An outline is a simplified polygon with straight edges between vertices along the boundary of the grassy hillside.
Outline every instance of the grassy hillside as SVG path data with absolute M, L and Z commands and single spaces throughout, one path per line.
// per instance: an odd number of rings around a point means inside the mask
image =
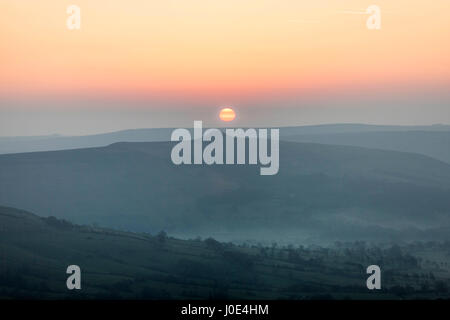
M 79 299 L 206 299 L 211 298 L 230 299 L 234 298 L 255 299 L 383 299 L 448 298 L 449 272 L 449 262 L 448 243 L 423 243 L 400 247 L 394 246 L 375 247 L 361 243 L 347 244 L 339 243 L 330 248 L 281 246 L 274 244 L 269 247 L 230 244 L 217 242 L 213 239 L 179 240 L 160 234 L 155 236 L 73 224 L 54 218 L 41 218 L 28 212 L 0 206 L 0 298 Z M 371 264 L 379 264 L 382 270 L 382 290 L 374 292 L 367 290 L 365 268 Z M 66 267 L 73 264 L 79 265 L 82 272 L 81 291 L 66 290 Z
M 266 243 L 303 241 L 368 240 L 448 239 L 450 222 L 450 165 L 421 155 L 351 147 L 285 142 L 280 143 L 280 172 L 274 176 L 259 176 L 259 166 L 174 166 L 170 159 L 171 143 L 119 143 L 100 148 L 4 155 L 0 155 L 0 204 L 23 208 L 44 216 L 51 215 L 78 223 L 91 224 L 95 223 L 124 230 L 153 233 L 164 230 L 181 237 L 214 236 L 221 240 L 240 240 L 255 239 Z

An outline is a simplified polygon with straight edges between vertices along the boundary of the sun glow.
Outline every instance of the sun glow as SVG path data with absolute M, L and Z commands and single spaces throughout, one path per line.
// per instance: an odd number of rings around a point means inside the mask
M 235 119 L 236 115 L 234 110 L 232 108 L 226 107 L 221 110 L 219 116 L 222 121 L 229 122 Z

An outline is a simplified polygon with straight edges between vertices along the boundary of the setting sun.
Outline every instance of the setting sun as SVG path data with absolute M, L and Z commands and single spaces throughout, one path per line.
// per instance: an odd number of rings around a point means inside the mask
M 229 122 L 235 119 L 236 115 L 233 109 L 232 109 L 228 107 L 227 108 L 223 108 L 220 112 L 219 116 L 222 121 Z

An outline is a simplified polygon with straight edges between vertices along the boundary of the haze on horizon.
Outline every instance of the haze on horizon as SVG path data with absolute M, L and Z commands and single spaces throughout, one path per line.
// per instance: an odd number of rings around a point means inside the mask
M 122 3 L 101 0 L 95 1 L 77 0 L 76 4 L 81 8 L 81 30 L 67 30 L 66 23 L 68 2 L 45 0 L 34 2 L 3 0 L 0 4 L 0 136 L 44 135 L 48 134 L 81 135 L 137 128 L 192 126 L 193 120 L 202 120 L 206 126 L 221 126 L 217 113 L 223 106 L 233 106 L 237 114 L 232 126 L 279 126 L 333 123 L 356 123 L 409 125 L 450 124 L 450 36 L 450 1 L 400 0 L 396 1 L 378 0 L 374 3 L 358 0 L 323 0 L 312 3 L 287 0 L 212 1 L 193 0 L 164 2 L 132 0 Z M 381 7 L 382 30 L 369 30 L 365 27 L 368 15 L 363 13 L 371 3 Z

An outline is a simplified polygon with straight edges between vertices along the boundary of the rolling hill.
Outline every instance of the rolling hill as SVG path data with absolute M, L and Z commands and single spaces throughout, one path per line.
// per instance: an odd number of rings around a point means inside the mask
M 340 145 L 356 146 L 370 148 L 398 151 L 418 153 L 432 157 L 436 159 L 450 163 L 450 131 L 376 131 L 372 132 L 341 132 L 308 134 L 295 134 L 284 137 L 284 140 L 290 141 Z
M 393 240 L 448 239 L 450 223 L 450 165 L 425 156 L 409 153 L 306 143 L 280 142 L 280 172 L 274 176 L 259 176 L 259 166 L 175 166 L 170 160 L 171 142 L 148 142 L 144 143 L 116 143 L 106 147 L 4 155 L 0 155 L 0 204 L 21 208 L 45 216 L 51 215 L 78 223 L 99 225 L 124 230 L 153 233 L 163 230 L 180 237 L 210 236 L 226 241 L 296 242 L 318 243 L 339 240 Z
M 410 144 L 410 149 L 404 149 L 400 144 L 400 148 L 396 148 L 398 144 L 391 144 L 389 135 L 385 141 L 383 134 L 375 137 L 381 141 L 375 141 L 375 147 L 380 148 L 384 144 L 393 150 L 414 152 L 431 150 L 430 154 L 425 151 L 425 155 L 434 156 L 436 149 L 444 147 L 447 151 L 446 156 L 448 161 L 448 145 L 441 145 L 448 140 L 450 126 L 446 125 L 414 126 L 402 126 L 351 124 L 326 124 L 320 125 L 280 127 L 280 138 L 286 140 L 324 143 L 323 139 L 328 139 L 325 143 L 334 144 L 333 136 L 338 135 L 336 143 L 368 147 L 372 146 L 361 144 L 364 140 L 353 141 L 354 135 L 386 132 L 386 134 L 393 133 L 402 133 L 401 137 L 408 139 L 407 141 L 414 142 L 419 131 L 424 133 L 424 137 L 418 139 L 418 149 L 414 147 L 414 143 Z M 119 142 L 153 142 L 170 141 L 170 136 L 173 128 L 143 128 L 91 135 L 73 136 L 50 135 L 44 136 L 0 137 L 0 154 L 46 151 L 64 150 L 80 148 L 100 147 Z M 424 149 L 423 138 L 428 143 Z M 435 136 L 436 140 L 428 140 Z M 442 142 L 443 136 L 448 137 Z M 410 138 L 408 132 L 413 132 Z M 348 140 L 345 135 L 350 135 Z
M 360 243 L 339 245 L 332 248 L 312 247 L 271 247 L 225 244 L 210 238 L 203 240 L 178 240 L 161 233 L 155 236 L 142 233 L 133 233 L 95 227 L 77 225 L 52 217 L 42 218 L 28 212 L 0 206 L 0 299 L 222 299 L 387 299 L 448 298 L 449 260 L 444 256 L 449 244 L 419 244 L 402 247 L 396 246 L 374 247 Z M 383 290 L 367 291 L 365 267 L 375 262 L 383 269 Z M 77 264 L 81 270 L 81 290 L 68 291 L 66 287 L 67 266 Z

